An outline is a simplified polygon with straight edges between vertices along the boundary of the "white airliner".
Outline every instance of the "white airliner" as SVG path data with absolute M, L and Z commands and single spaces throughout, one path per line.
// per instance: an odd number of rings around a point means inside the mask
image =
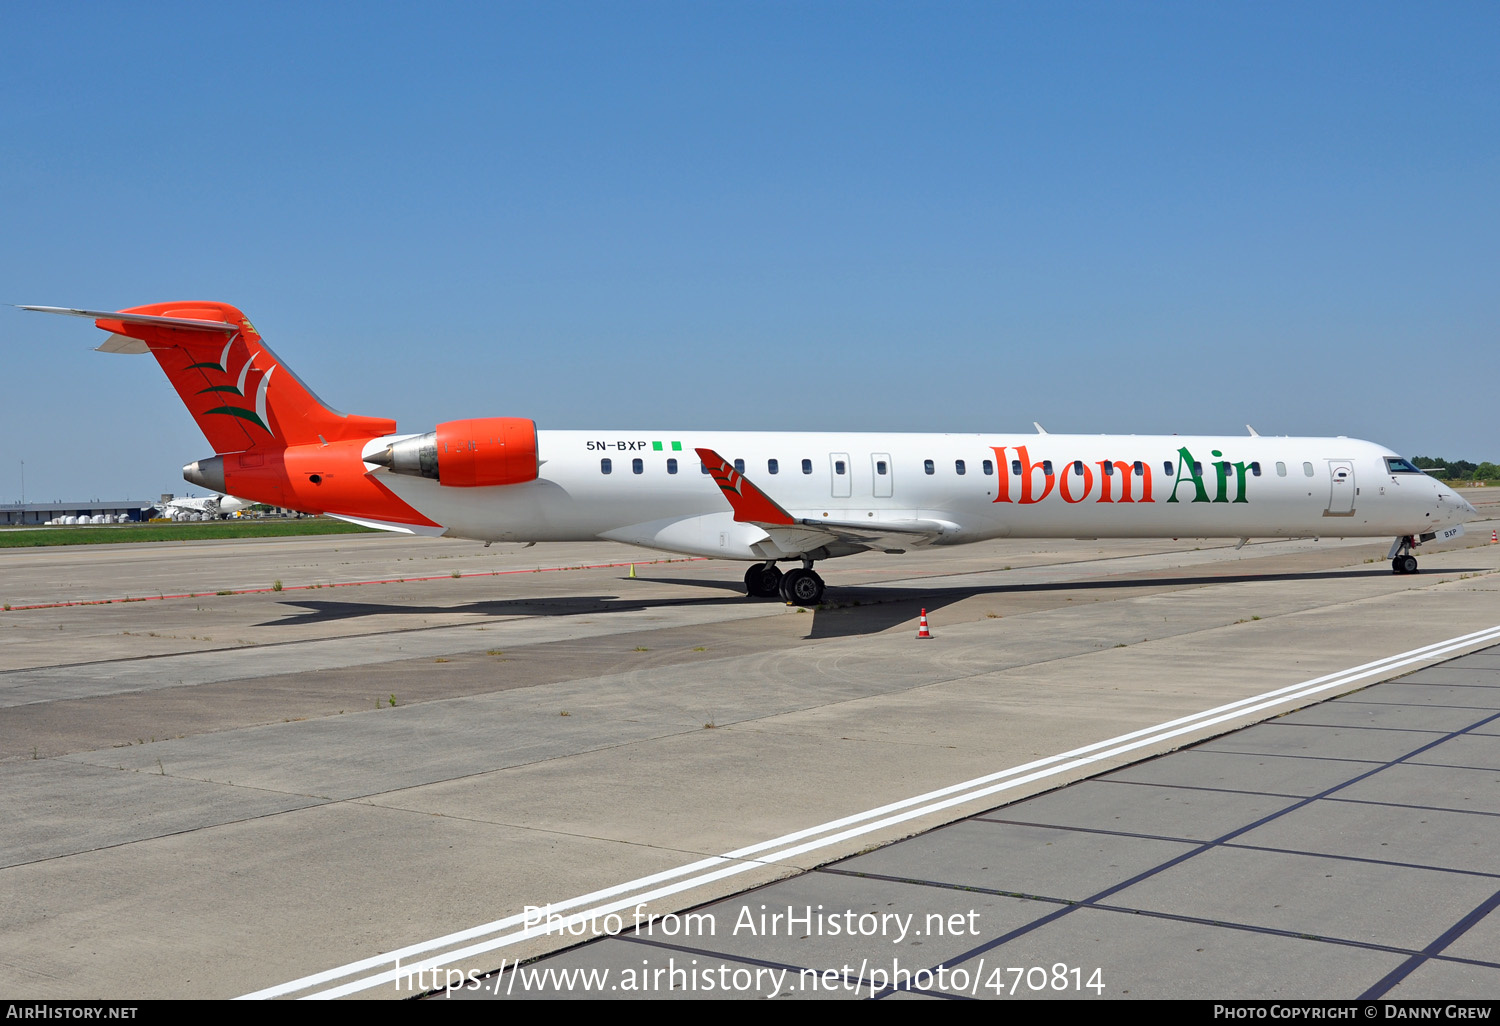
M 262 502 L 405 533 L 512 542 L 611 540 L 679 553 L 746 561 L 748 594 L 814 606 L 825 591 L 814 561 L 870 550 L 896 551 L 1009 537 L 1209 537 L 1390 536 L 1393 571 L 1416 573 L 1415 546 L 1458 536 L 1475 509 L 1445 486 L 1382 445 L 1346 438 L 1140 436 L 1025 434 L 903 434 L 659 431 L 538 431 L 531 420 L 509 417 L 449 421 L 424 434 L 397 434 L 394 420 L 341 414 L 324 405 L 266 345 L 242 312 L 228 304 L 198 301 L 154 304 L 115 312 L 39 307 L 25 309 L 93 318 L 109 335 L 101 351 L 154 354 L 216 453 L 183 468 L 191 483 Z M 783 575 L 777 562 L 800 563 Z
M 204 497 L 175 497 L 163 503 L 159 507 L 164 514 L 170 517 L 195 514 L 213 517 L 229 517 L 254 505 L 253 501 L 227 495 L 217 495 Z

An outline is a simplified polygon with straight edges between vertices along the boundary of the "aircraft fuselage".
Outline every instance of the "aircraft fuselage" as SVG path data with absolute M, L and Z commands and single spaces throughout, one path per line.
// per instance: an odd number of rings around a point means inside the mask
M 649 431 L 540 431 L 525 417 L 449 420 L 422 434 L 398 434 L 390 418 L 346 415 L 328 407 L 280 360 L 241 311 L 225 302 L 156 303 L 119 311 L 34 307 L 28 309 L 90 318 L 110 335 L 101 348 L 114 353 L 152 353 L 216 453 L 183 469 L 189 482 L 257 502 L 332 515 L 390 530 L 490 541 L 536 542 L 608 539 L 672 552 L 759 562 L 745 572 L 748 594 L 815 605 L 824 591 L 813 562 L 864 550 L 899 551 L 930 544 L 960 544 L 1005 537 L 1195 537 L 1393 536 L 1392 571 L 1418 572 L 1411 550 L 1423 541 L 1456 535 L 1474 511 L 1464 500 L 1387 448 L 1355 439 L 1242 436 L 1030 435 Z M 783 574 L 776 563 L 800 559 L 802 567 Z
M 868 523 L 932 521 L 952 526 L 933 543 L 958 544 L 1002 537 L 1253 537 L 1423 535 L 1460 523 L 1473 511 L 1443 483 L 1417 472 L 1392 472 L 1387 461 L 1401 459 L 1383 446 L 1347 438 L 1145 436 L 616 431 L 537 431 L 537 480 L 490 488 L 452 488 L 427 479 L 380 473 L 382 483 L 452 536 L 493 541 L 570 541 L 604 538 L 679 552 L 744 560 L 767 558 L 765 530 L 736 521 L 693 450 L 706 446 L 722 454 L 797 519 Z M 366 445 L 366 453 L 390 443 L 386 437 Z

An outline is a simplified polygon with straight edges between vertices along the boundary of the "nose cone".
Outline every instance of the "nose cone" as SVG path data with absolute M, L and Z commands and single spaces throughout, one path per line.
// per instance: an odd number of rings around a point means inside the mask
M 1478 512 L 1468 501 L 1445 487 L 1439 489 L 1437 498 L 1440 512 L 1439 516 L 1442 526 L 1449 526 L 1464 523 L 1479 516 Z
M 1439 492 L 1439 501 L 1447 508 L 1469 515 L 1477 515 L 1477 510 L 1466 500 L 1453 491 L 1447 488 L 1441 488 Z

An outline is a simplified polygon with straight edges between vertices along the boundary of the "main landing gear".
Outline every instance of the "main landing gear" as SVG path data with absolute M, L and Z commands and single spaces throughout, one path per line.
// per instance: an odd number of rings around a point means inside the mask
M 810 560 L 808 567 L 793 569 L 783 576 L 780 587 L 781 597 L 789 604 L 806 607 L 820 604 L 824 594 L 825 586 L 821 577 L 811 569 Z
M 1419 572 L 1417 559 L 1411 554 L 1416 542 L 1412 536 L 1404 536 L 1397 539 L 1392 548 L 1392 571 L 1397 574 L 1414 574 Z
M 746 593 L 751 597 L 768 598 L 779 596 L 789 604 L 801 606 L 815 606 L 821 603 L 825 589 L 824 581 L 812 568 L 812 560 L 803 560 L 803 567 L 791 570 L 783 574 L 775 565 L 774 561 L 752 565 L 745 574 Z
M 783 574 L 772 561 L 762 564 L 752 564 L 746 572 L 744 580 L 748 596 L 754 598 L 773 598 L 779 595 Z

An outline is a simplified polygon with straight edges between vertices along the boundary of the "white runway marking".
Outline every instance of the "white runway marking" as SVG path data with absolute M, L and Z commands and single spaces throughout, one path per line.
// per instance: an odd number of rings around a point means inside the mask
M 244 995 L 246 999 L 272 998 L 309 990 L 350 976 L 357 978 L 303 997 L 331 999 L 393 983 L 415 973 L 432 970 L 561 929 L 599 919 L 616 912 L 836 844 L 853 838 L 1139 749 L 1169 739 L 1374 677 L 1387 677 L 1408 666 L 1500 640 L 1499 625 L 1278 689 L 835 820 L 673 869 L 544 906 L 538 913 L 542 921 L 527 927 L 527 915 L 521 913 Z

